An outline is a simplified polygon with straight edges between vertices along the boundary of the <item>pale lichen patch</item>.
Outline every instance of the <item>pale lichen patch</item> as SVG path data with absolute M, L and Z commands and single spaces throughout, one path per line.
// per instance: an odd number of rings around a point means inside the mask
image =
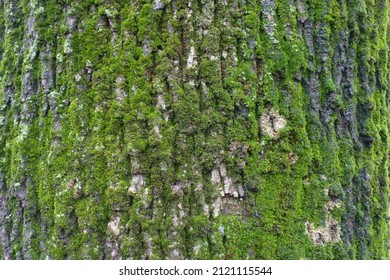
M 336 208 L 340 208 L 341 206 L 341 202 L 338 198 L 337 200 L 331 200 L 325 203 L 325 208 L 329 211 L 331 211 Z
M 240 198 L 244 197 L 245 194 L 242 184 L 238 184 L 238 193 L 239 197 L 242 197 Z
M 292 151 L 290 151 L 288 157 L 289 155 L 289 161 L 291 164 L 295 164 L 298 160 L 298 156 Z
M 318 228 L 314 228 L 314 224 L 312 223 L 307 222 L 306 225 L 306 229 L 307 233 L 315 246 L 322 245 L 323 245 L 330 242 L 335 243 L 341 241 L 341 239 L 340 235 L 341 229 L 337 221 L 332 218 L 331 218 L 326 221 L 325 227 Z
M 209 206 L 206 204 L 204 204 L 203 207 L 203 211 L 204 215 L 208 215 L 209 213 Z
M 260 121 L 260 127 L 262 132 L 267 135 L 273 138 L 277 137 L 279 135 L 279 131 L 285 127 L 287 123 L 287 122 L 279 113 L 272 109 L 269 109 L 261 116 Z
M 222 200 L 220 196 L 218 196 L 216 200 L 214 202 L 212 206 L 213 210 L 213 216 L 214 218 L 218 217 L 221 209 L 222 204 Z
M 67 54 L 71 54 L 73 51 L 71 44 L 71 38 L 72 37 L 68 36 L 65 41 L 64 44 L 64 53 Z
M 233 195 L 234 189 L 232 178 L 228 177 L 224 177 L 224 191 L 226 195 Z
M 155 11 L 164 9 L 165 5 L 163 2 L 164 1 L 159 0 L 155 0 L 153 3 L 153 10 Z
M 175 182 L 172 186 L 172 190 L 174 194 L 178 194 L 182 193 L 183 186 L 182 182 L 178 181 L 179 182 Z
M 154 134 L 156 138 L 161 139 L 162 137 L 161 133 L 160 132 L 160 127 L 157 125 L 155 125 L 154 128 Z
M 211 182 L 216 185 L 218 185 L 222 182 L 221 181 L 220 175 L 218 169 L 213 169 L 211 173 Z
M 191 46 L 189 56 L 187 60 L 187 68 L 190 69 L 196 66 L 197 64 L 195 49 L 193 46 Z
M 335 243 L 341 241 L 341 228 L 339 222 L 331 217 L 331 211 L 335 208 L 339 208 L 341 205 L 341 201 L 337 198 L 330 198 L 330 200 L 326 202 L 324 206 L 326 210 L 327 214 L 327 219 L 324 227 L 315 228 L 313 223 L 309 222 L 306 222 L 306 232 L 309 236 L 314 246 L 323 245 L 327 243 Z M 325 193 L 329 193 L 328 189 Z
M 108 223 L 108 226 L 112 233 L 117 236 L 120 234 L 119 224 L 120 220 L 120 217 L 118 216 L 113 219 L 113 220 Z
M 228 176 L 227 175 L 226 166 L 223 164 L 221 164 L 219 168 L 221 176 L 224 177 Z
M 122 104 L 126 96 L 126 94 L 124 90 L 123 89 L 125 81 L 125 79 L 123 76 L 119 76 L 116 78 L 115 85 L 115 93 L 116 99 L 120 105 L 121 104 Z
M 140 191 L 142 187 L 145 183 L 144 178 L 144 176 L 140 174 L 137 174 L 133 176 L 131 181 L 131 185 L 128 190 L 129 193 L 131 194 L 135 194 Z

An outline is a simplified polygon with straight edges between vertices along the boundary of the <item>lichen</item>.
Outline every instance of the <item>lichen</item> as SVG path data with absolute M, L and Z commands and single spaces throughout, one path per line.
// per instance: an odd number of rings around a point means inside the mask
M 240 1 L 76 1 L 25 1 L 7 0 L 0 3 L 0 259 L 375 259 L 389 258 L 389 120 L 388 5 L 383 1 L 292 1 L 288 0 Z

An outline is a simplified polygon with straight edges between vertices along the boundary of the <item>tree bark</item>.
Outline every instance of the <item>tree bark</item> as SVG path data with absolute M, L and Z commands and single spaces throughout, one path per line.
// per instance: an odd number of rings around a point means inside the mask
M 389 69 L 389 0 L 223 0 L 219 1 L 139 0 L 130 1 L 0 0 L 0 259 L 387 259 L 390 251 L 389 208 L 389 130 L 390 126 Z

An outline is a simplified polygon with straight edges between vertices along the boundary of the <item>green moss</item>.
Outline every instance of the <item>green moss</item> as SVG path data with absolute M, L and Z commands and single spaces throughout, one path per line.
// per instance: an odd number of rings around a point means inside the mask
M 19 205 L 24 201 L 11 193 L 26 190 L 27 197 L 22 219 L 30 220 L 34 237 L 24 245 L 19 237 L 13 240 L 12 258 L 23 258 L 25 248 L 31 258 L 78 259 L 111 257 L 106 242 L 118 243 L 118 253 L 124 258 L 170 259 L 174 247 L 182 258 L 211 259 L 302 259 L 387 258 L 389 253 L 389 227 L 387 214 L 389 206 L 389 168 L 388 55 L 388 7 L 384 1 L 313 1 L 300 4 L 277 0 L 274 7 L 264 7 L 265 2 L 249 1 L 235 5 L 207 2 L 164 1 L 164 9 L 154 10 L 154 1 L 117 1 L 111 4 L 93 0 L 67 5 L 51 1 L 43 3 L 23 1 L 12 7 L 3 1 L 0 8 L 0 126 L 0 171 L 5 179 L 9 201 L 7 208 L 13 216 L 6 226 L 23 235 Z M 245 196 L 239 203 L 245 210 L 241 217 L 221 212 L 218 217 L 213 217 L 213 204 L 221 191 L 211 183 L 211 174 L 221 163 L 225 164 L 228 176 L 244 186 Z M 323 228 L 330 214 L 341 226 L 342 242 L 314 247 L 304 228 L 306 221 Z M 260 117 L 271 108 L 283 116 L 288 123 L 275 139 L 264 135 L 259 127 Z M 145 180 L 140 193 L 129 194 L 128 189 L 135 174 L 141 174 Z M 37 52 L 31 54 L 29 37 L 35 36 L 26 23 L 33 14 Z M 114 217 L 120 217 L 120 239 L 107 228 Z M 341 206 L 328 213 L 324 206 L 331 199 L 340 200 Z M 51 94 L 42 90 L 49 69 L 52 73 Z M 196 62 L 191 69 L 187 67 L 191 47 L 195 48 Z M 185 187 L 176 194 L 172 187 L 180 183 Z

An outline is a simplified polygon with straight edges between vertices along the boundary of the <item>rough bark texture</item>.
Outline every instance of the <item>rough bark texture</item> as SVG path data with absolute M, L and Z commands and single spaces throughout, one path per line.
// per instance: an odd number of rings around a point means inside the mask
M 232 0 L 211 1 L 151 0 L 115 1 L 91 0 L 0 0 L 0 259 L 350 259 L 383 259 L 389 257 L 389 102 L 389 0 Z

